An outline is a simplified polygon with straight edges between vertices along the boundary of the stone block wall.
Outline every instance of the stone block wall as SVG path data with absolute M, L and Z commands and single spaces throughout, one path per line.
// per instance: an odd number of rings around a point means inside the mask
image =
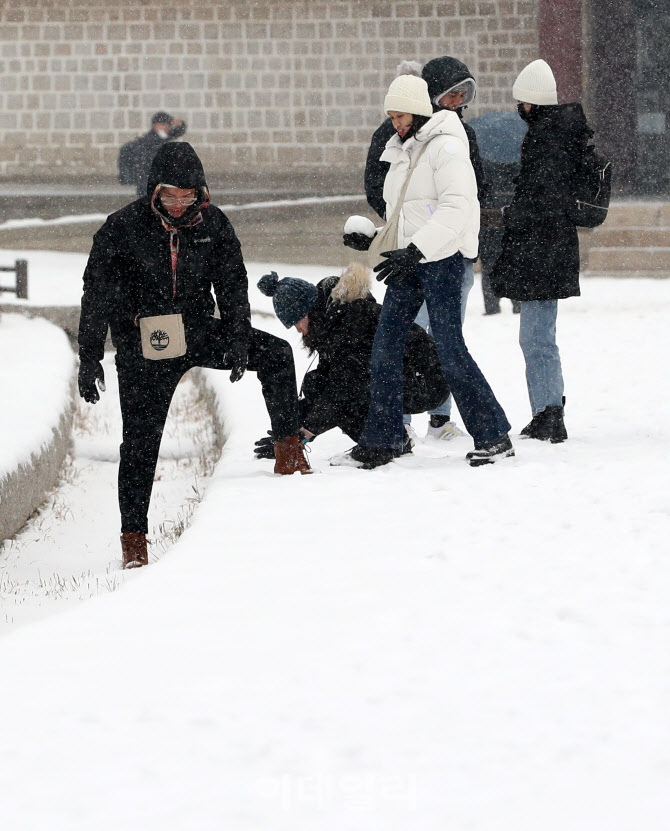
M 538 0 L 211 0 L 0 0 L 0 176 L 15 177 L 115 174 L 118 145 L 147 129 L 152 112 L 164 108 L 189 122 L 187 138 L 197 147 L 210 171 L 243 168 L 265 169 L 360 165 L 372 131 L 381 122 L 383 96 L 399 61 L 451 54 L 466 62 L 478 81 L 480 92 L 470 116 L 488 109 L 512 109 L 511 86 L 517 72 L 538 54 Z

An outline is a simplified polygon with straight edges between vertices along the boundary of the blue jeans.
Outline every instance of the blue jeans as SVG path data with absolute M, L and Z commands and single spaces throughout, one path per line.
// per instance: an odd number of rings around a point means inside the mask
M 462 255 L 457 254 L 444 260 L 417 265 L 414 274 L 398 283 L 392 283 L 387 289 L 374 341 L 371 362 L 371 401 L 365 428 L 359 442 L 361 446 L 401 449 L 403 440 L 403 360 L 408 332 L 425 298 L 432 330 L 443 371 L 452 391 L 467 430 L 472 435 L 476 448 L 495 444 L 509 432 L 510 425 L 486 380 L 468 350 L 463 338 L 461 315 L 461 288 L 463 280 L 464 262 Z
M 464 324 L 468 297 L 471 290 L 474 284 L 474 261 L 468 259 L 464 259 L 464 273 L 461 285 L 461 323 Z M 427 305 L 424 301 L 417 315 L 415 322 L 425 329 L 429 334 L 433 334 L 428 315 Z M 450 419 L 453 400 L 451 393 L 440 407 L 429 411 L 429 415 L 439 415 L 444 416 Z M 411 423 L 411 416 L 406 414 L 403 419 L 404 423 Z
M 533 416 L 541 412 L 548 406 L 562 406 L 562 401 L 564 388 L 559 350 L 556 344 L 556 325 L 558 305 L 558 300 L 521 301 L 519 341 L 525 359 L 527 387 Z

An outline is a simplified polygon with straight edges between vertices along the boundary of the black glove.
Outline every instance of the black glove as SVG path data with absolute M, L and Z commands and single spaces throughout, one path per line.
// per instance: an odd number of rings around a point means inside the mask
M 248 345 L 246 341 L 235 341 L 229 347 L 226 352 L 225 357 L 226 362 L 230 364 L 231 372 L 230 377 L 230 381 L 234 383 L 240 380 L 243 376 L 246 369 L 248 358 Z
M 255 457 L 258 459 L 274 459 L 275 457 L 273 432 L 268 431 L 267 436 L 264 437 L 255 442 L 254 451 Z
M 78 386 L 80 396 L 88 403 L 94 404 L 99 400 L 100 396 L 98 389 L 103 392 L 106 390 L 103 367 L 99 361 L 87 359 L 81 359 L 78 376 Z
M 375 266 L 373 270 L 377 273 L 375 278 L 379 281 L 384 281 L 388 284 L 399 282 L 403 279 L 414 274 L 415 268 L 423 257 L 422 253 L 412 242 L 407 248 L 381 252 L 381 255 L 387 259 Z
M 354 233 L 348 233 L 343 235 L 343 244 L 346 246 L 359 251 L 367 251 L 369 248 L 374 237 L 370 237 L 362 233 L 356 232 Z

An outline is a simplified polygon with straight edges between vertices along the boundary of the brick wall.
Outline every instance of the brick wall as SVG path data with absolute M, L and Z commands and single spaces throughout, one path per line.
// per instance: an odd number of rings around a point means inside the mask
M 0 0 L 0 176 L 112 174 L 120 144 L 147 129 L 152 112 L 164 108 L 189 122 L 188 138 L 198 149 L 211 172 L 244 167 L 343 166 L 362 163 L 372 130 L 381 122 L 383 96 L 401 58 L 423 60 L 450 53 L 467 63 L 481 90 L 471 116 L 490 108 L 512 108 L 511 85 L 519 69 L 538 56 L 537 0 L 257 0 L 8 0 Z

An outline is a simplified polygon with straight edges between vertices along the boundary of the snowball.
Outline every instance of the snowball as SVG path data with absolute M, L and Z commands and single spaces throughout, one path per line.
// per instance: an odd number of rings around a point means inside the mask
M 345 234 L 361 233 L 369 237 L 374 237 L 376 233 L 376 229 L 373 222 L 367 218 L 362 216 L 355 215 L 349 217 L 345 224 L 344 229 Z

